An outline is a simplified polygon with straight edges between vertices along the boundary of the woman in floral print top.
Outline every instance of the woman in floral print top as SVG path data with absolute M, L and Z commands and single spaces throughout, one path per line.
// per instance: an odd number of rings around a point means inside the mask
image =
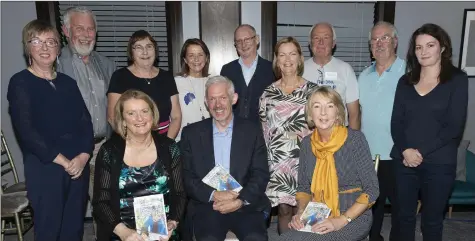
M 115 122 L 119 133 L 103 144 L 97 156 L 94 183 L 93 215 L 97 224 L 97 239 L 101 241 L 120 240 L 126 241 L 135 240 L 141 241 L 145 239 L 137 233 L 135 222 L 134 203 L 134 198 L 157 194 L 163 194 L 167 219 L 167 225 L 170 235 L 169 240 L 180 240 L 175 230 L 183 216 L 186 204 L 186 196 L 183 185 L 181 169 L 181 156 L 177 144 L 170 138 L 151 131 L 158 119 L 158 110 L 152 99 L 141 91 L 130 90 L 123 93 L 116 105 Z
M 278 232 L 280 234 L 288 230 L 288 224 L 295 213 L 296 209 L 296 202 L 295 197 L 296 193 L 300 143 L 303 137 L 307 136 L 311 132 L 308 127 L 305 118 L 305 107 L 307 96 L 317 85 L 302 78 L 304 63 L 301 48 L 296 39 L 292 37 L 287 37 L 282 39 L 276 44 L 273 63 L 274 72 L 278 80 L 266 88 L 260 99 L 260 105 L 259 114 L 263 129 L 264 137 L 268 151 L 268 163 L 271 176 L 266 193 L 271 202 L 272 207 L 278 206 Z

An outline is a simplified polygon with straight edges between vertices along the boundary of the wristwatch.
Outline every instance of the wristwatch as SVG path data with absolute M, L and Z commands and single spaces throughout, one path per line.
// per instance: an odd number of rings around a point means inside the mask
M 351 223 L 352 222 L 352 218 L 349 217 L 349 216 L 342 214 L 340 215 L 342 216 L 349 222 L 347 223 Z

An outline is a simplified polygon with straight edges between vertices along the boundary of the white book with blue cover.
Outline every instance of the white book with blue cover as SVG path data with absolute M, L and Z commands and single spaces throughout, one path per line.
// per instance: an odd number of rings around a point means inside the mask
M 165 209 L 164 199 L 163 194 L 155 194 L 153 195 L 143 196 L 134 198 L 134 208 L 136 227 L 138 234 L 140 234 L 145 241 L 159 240 L 160 239 L 168 236 L 167 219 Z
M 315 202 L 309 202 L 301 216 L 301 220 L 304 225 L 304 228 L 303 228 L 298 231 L 308 232 L 312 232 L 311 228 L 315 224 L 323 222 L 326 218 L 328 218 L 331 212 L 331 210 L 325 203 Z
M 229 173 L 225 168 L 220 165 L 216 165 L 202 180 L 204 183 L 217 190 L 218 191 L 232 191 L 239 192 L 242 188 L 242 187 Z

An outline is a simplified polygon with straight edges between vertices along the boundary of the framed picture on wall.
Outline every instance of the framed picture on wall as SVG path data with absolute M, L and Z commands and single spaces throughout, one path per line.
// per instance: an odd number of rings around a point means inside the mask
M 459 67 L 465 71 L 469 77 L 475 77 L 475 9 L 465 9 L 464 13 L 462 33 L 461 51 L 460 52 Z

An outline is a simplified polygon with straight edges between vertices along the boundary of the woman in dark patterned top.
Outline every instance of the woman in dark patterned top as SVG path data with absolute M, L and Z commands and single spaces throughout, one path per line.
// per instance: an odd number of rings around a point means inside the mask
M 338 93 L 333 89 L 326 87 L 320 87 L 309 95 L 306 107 L 306 116 L 309 127 L 316 127 L 312 134 L 304 138 L 301 145 L 297 192 L 296 196 L 298 211 L 289 224 L 293 230 L 280 236 L 280 240 L 327 241 L 356 241 L 362 240 L 368 235 L 372 222 L 372 212 L 370 208 L 374 203 L 379 194 L 378 180 L 367 141 L 361 132 L 345 127 L 345 111 L 343 103 Z M 312 232 L 298 231 L 303 228 L 304 224 L 301 220 L 302 213 L 310 201 L 323 203 L 331 209 L 330 216 L 311 226 Z
M 54 64 L 59 52 L 59 34 L 55 28 L 48 23 L 40 20 L 33 20 L 23 28 L 23 41 L 25 54 L 29 61 L 29 67 L 17 73 L 10 79 L 7 95 L 11 119 L 22 151 L 26 183 L 27 195 L 34 212 L 34 241 L 78 241 L 82 240 L 84 225 L 84 214 L 86 210 L 89 173 L 88 161 L 94 147 L 93 138 L 93 129 L 90 115 L 87 109 L 76 82 L 70 77 L 62 73 L 55 72 Z
M 97 222 L 97 236 L 99 241 L 119 240 L 128 241 L 134 240 L 139 241 L 143 240 L 142 235 L 159 230 L 161 226 L 154 214 L 146 220 L 135 220 L 134 203 L 134 198 L 158 194 L 163 194 L 169 235 L 170 240 L 180 240 L 175 231 L 183 215 L 186 203 L 186 196 L 184 192 L 181 169 L 181 156 L 177 145 L 172 139 L 151 130 L 158 124 L 159 112 L 153 100 L 145 93 L 135 90 L 128 90 L 121 95 L 115 107 L 115 117 L 114 122 L 119 135 L 113 135 L 109 141 L 105 142 L 98 153 L 94 177 L 93 214 Z M 143 223 L 144 229 L 137 230 L 136 222 Z
M 396 90 L 391 122 L 391 133 L 394 141 L 394 145 L 390 155 L 395 161 L 397 204 L 398 240 L 410 241 L 415 240 L 416 206 L 420 191 L 423 208 L 422 213 L 422 231 L 424 240 L 438 241 L 442 240 L 443 220 L 447 201 L 451 193 L 456 174 L 457 154 L 457 149 L 463 134 L 467 115 L 468 95 L 468 78 L 466 74 L 452 64 L 452 50 L 450 37 L 441 27 L 434 24 L 425 24 L 414 32 L 411 38 L 407 56 L 407 74 L 401 77 Z

